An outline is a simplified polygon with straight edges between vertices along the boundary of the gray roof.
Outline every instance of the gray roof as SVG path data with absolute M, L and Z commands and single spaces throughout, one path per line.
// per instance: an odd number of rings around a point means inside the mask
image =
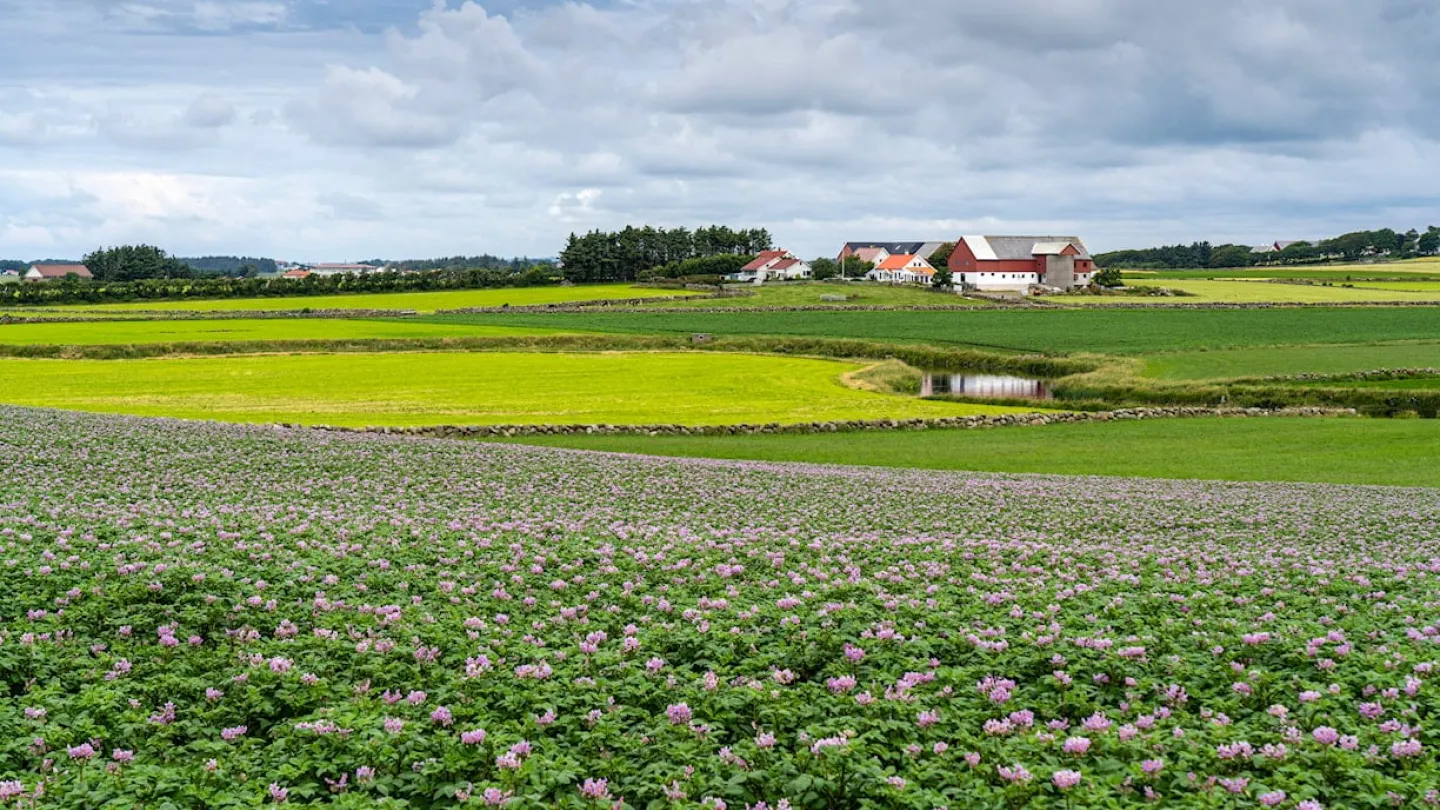
M 1029 260 L 1034 258 L 1036 244 L 1062 242 L 1072 244 L 1081 252 L 1077 259 L 1088 260 L 1092 258 L 1087 249 L 1078 237 L 1070 236 L 988 236 L 983 237 L 990 245 L 998 260 Z
M 883 248 L 892 255 L 911 254 L 919 253 L 927 243 L 916 241 L 914 242 L 847 242 L 846 246 L 853 252 L 864 248 Z

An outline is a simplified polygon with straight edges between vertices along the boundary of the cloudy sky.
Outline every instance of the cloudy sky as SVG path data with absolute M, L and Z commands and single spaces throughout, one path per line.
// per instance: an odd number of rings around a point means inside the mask
M 1076 232 L 1097 250 L 1201 239 L 1254 243 L 1386 226 L 1401 229 L 1440 222 L 1440 4 L 1429 0 L 481 0 L 0 0 L 0 258 L 76 257 L 100 245 L 148 241 L 181 255 L 237 253 L 316 261 L 480 253 L 552 256 L 570 231 L 638 224 L 767 226 L 781 244 L 807 256 L 834 254 L 842 240 L 952 238 L 966 232 Z

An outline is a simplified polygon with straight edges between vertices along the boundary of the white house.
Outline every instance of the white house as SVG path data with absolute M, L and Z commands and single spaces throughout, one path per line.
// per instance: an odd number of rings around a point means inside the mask
M 373 265 L 364 264 L 320 263 L 318 264 L 304 265 L 302 268 L 317 276 L 331 276 L 347 274 L 353 274 L 358 275 L 380 271 L 384 268 Z
M 777 280 L 800 280 L 812 278 L 813 268 L 790 252 L 781 250 L 772 250 L 763 252 L 738 272 L 729 276 L 731 280 L 746 282 Z
M 36 264 L 31 266 L 24 276 L 25 281 L 36 282 L 42 282 L 62 279 L 68 276 L 74 276 L 84 279 L 93 279 L 93 274 L 84 264 Z
M 901 254 L 888 256 L 866 275 L 868 280 L 890 283 L 920 283 L 929 284 L 934 276 L 935 270 L 926 259 L 914 254 Z

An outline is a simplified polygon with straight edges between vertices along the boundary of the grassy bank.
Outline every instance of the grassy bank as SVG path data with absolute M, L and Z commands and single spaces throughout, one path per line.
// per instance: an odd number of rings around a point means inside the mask
M 862 369 L 860 364 L 810 359 L 696 352 L 579 354 L 482 353 L 286 355 L 150 359 L 129 361 L 0 359 L 0 403 L 79 410 L 228 421 L 347 425 L 526 424 L 679 424 L 794 423 L 827 420 L 936 417 L 1005 412 L 1019 409 L 927 401 L 845 388 L 840 375 Z
M 616 312 L 556 313 L 516 313 L 424 318 L 428 322 L 623 333 L 708 333 L 720 335 L 782 335 L 924 342 L 1026 352 L 1080 352 L 1140 354 L 1164 351 L 1436 339 L 1440 332 L 1440 309 L 1400 307 L 1257 310 L 1109 310 L 1101 308 L 1053 310 L 1005 310 L 962 312 L 902 312 L 648 313 Z
M 978 471 L 1266 481 L 1295 481 L 1440 487 L 1440 422 L 1412 420 L 1258 418 L 1254 419 L 1198 419 L 1058 425 L 1041 428 L 769 436 L 693 437 L 576 436 L 525 438 L 522 443 L 641 454 Z

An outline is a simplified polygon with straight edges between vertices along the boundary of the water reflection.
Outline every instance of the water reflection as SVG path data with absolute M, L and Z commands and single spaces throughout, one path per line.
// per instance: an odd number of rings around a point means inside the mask
M 960 395 L 979 398 L 1021 398 L 1046 400 L 1054 399 L 1048 381 L 1012 376 L 948 372 L 926 372 L 922 379 L 921 396 L 944 395 Z

